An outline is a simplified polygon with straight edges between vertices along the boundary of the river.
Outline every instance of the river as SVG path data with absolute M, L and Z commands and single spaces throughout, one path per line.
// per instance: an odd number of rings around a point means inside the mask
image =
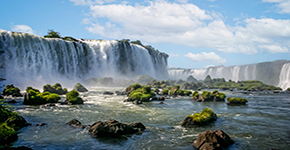
M 100 150 L 115 149 L 128 149 L 133 150 L 146 149 L 171 150 L 169 149 L 188 150 L 193 150 L 192 141 L 202 132 L 209 130 L 222 130 L 228 134 L 236 143 L 228 148 L 232 150 L 279 149 L 290 149 L 290 94 L 244 94 L 226 91 L 226 95 L 232 97 L 236 96 L 246 98 L 250 101 L 245 106 L 227 106 L 225 102 L 195 102 L 190 100 L 190 97 L 181 97 L 166 99 L 162 105 L 158 101 L 145 103 L 140 105 L 134 105 L 124 101 L 127 96 L 105 95 L 101 94 L 105 91 L 122 91 L 126 88 L 112 87 L 91 87 L 89 92 L 79 94 L 86 102 L 82 105 L 77 105 L 73 106 L 56 104 L 56 106 L 44 107 L 46 106 L 28 106 L 18 103 L 12 105 L 28 122 L 34 124 L 45 123 L 48 125 L 42 126 L 29 126 L 20 130 L 19 137 L 13 146 L 26 146 L 35 149 L 57 149 L 61 150 L 96 149 Z M 94 138 L 89 134 L 87 129 L 74 128 L 65 124 L 72 119 L 76 119 L 80 121 L 85 125 L 92 124 L 97 121 L 105 121 L 112 119 L 125 123 L 142 122 L 147 128 L 142 135 L 134 135 L 126 139 L 114 139 Z M 206 107 L 210 108 L 216 113 L 218 117 L 217 121 L 205 127 L 195 128 L 184 128 L 180 126 L 182 121 L 190 114 L 202 111 Z M 19 103 L 23 99 L 18 99 Z

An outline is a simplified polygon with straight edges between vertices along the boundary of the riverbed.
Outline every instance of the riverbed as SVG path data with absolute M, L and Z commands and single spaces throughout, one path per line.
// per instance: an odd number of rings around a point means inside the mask
M 234 92 L 225 91 L 226 97 L 242 97 L 248 99 L 247 105 L 241 106 L 227 106 L 225 102 L 200 102 L 190 101 L 191 97 L 178 97 L 165 100 L 163 105 L 158 101 L 149 102 L 137 105 L 127 102 L 123 102 L 127 96 L 107 95 L 103 95 L 103 91 L 123 91 L 125 87 L 91 87 L 89 92 L 79 93 L 85 101 L 83 105 L 64 105 L 56 104 L 56 106 L 27 106 L 22 104 L 20 98 L 18 103 L 12 105 L 29 123 L 34 124 L 45 123 L 48 125 L 42 126 L 29 126 L 20 130 L 19 139 L 15 142 L 13 146 L 26 146 L 35 149 L 57 149 L 61 150 L 82 149 L 96 149 L 101 150 L 114 149 L 128 149 L 133 150 L 146 149 L 171 150 L 169 149 L 190 150 L 194 149 L 192 145 L 193 140 L 202 132 L 209 130 L 222 130 L 228 134 L 236 143 L 228 148 L 232 150 L 279 149 L 289 149 L 290 145 L 290 94 L 285 93 L 279 94 L 245 94 Z M 97 121 L 106 121 L 112 119 L 125 123 L 141 122 L 148 128 L 140 135 L 134 135 L 126 139 L 114 139 L 94 138 L 89 134 L 87 129 L 74 128 L 65 124 L 72 119 L 76 119 L 85 125 L 90 125 Z M 205 127 L 193 128 L 185 128 L 181 127 L 181 122 L 189 115 L 201 111 L 207 107 L 211 108 L 216 113 L 218 117 L 217 121 Z

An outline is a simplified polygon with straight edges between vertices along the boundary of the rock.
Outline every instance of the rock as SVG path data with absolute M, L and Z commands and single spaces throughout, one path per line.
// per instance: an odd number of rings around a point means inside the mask
M 88 91 L 82 84 L 78 83 L 74 86 L 74 88 L 73 89 L 79 92 L 88 92 Z
M 17 130 L 27 126 L 32 125 L 26 121 L 22 116 L 15 116 L 13 117 L 12 117 L 6 120 L 6 121 L 9 126 L 14 126 L 14 129 Z
M 136 100 L 131 103 L 138 105 L 139 104 L 143 104 L 143 102 L 141 101 Z
M 105 95 L 113 95 L 114 93 L 107 91 L 106 91 L 102 94 Z
M 201 113 L 197 113 L 192 115 L 190 115 L 184 119 L 181 125 L 183 127 L 189 128 L 196 127 L 204 126 L 208 124 L 217 120 L 217 115 L 209 108 L 205 108 Z
M 44 126 L 48 124 L 45 123 L 41 123 L 39 124 L 35 124 L 32 126 Z
M 85 126 L 81 124 L 81 122 L 76 119 L 74 119 L 66 123 L 67 124 L 74 127 L 80 128 L 84 128 Z
M 12 97 L 20 97 L 24 96 L 20 93 L 20 89 L 17 87 L 15 87 L 12 83 L 11 85 L 7 85 L 4 89 L 2 94 L 3 96 L 7 96 L 12 95 Z
M 152 97 L 154 98 L 150 98 L 149 101 L 156 100 L 157 100 L 157 97 Z
M 99 121 L 94 123 L 89 129 L 89 133 L 94 137 L 111 137 L 113 138 L 118 137 L 135 134 L 136 133 L 142 133 L 146 128 L 142 123 L 138 122 L 139 123 L 127 124 L 121 123 L 115 120 L 110 120 L 105 122 Z
M 14 100 L 10 100 L 6 103 L 18 103 Z
M 160 102 L 159 104 L 164 104 L 164 102 Z
M 199 134 L 198 138 L 194 141 L 193 146 L 198 149 L 201 150 L 218 150 L 227 148 L 235 142 L 226 134 L 226 133 L 221 130 L 217 131 L 206 131 L 200 134 Z
M 165 97 L 158 97 L 157 100 L 162 101 L 166 100 L 165 99 Z
M 0 96 L 0 100 L 3 99 L 5 98 L 1 95 Z
M 121 91 L 123 92 L 119 91 L 114 92 L 117 94 L 115 95 L 126 95 L 126 91 Z

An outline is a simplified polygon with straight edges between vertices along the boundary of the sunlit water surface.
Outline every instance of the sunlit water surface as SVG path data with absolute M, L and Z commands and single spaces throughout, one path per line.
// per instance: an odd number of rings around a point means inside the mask
M 163 150 L 176 149 L 194 149 L 192 145 L 192 141 L 197 138 L 199 133 L 209 130 L 224 130 L 236 143 L 228 148 L 241 150 L 250 149 L 290 149 L 290 94 L 284 94 L 258 95 L 253 95 L 225 92 L 227 96 L 231 97 L 236 96 L 246 98 L 250 101 L 244 106 L 227 106 L 225 102 L 203 102 L 205 103 L 191 101 L 189 97 L 179 97 L 165 100 L 163 105 L 157 101 L 145 103 L 141 105 L 135 105 L 125 102 L 126 96 L 106 95 L 101 94 L 105 91 L 121 91 L 125 88 L 114 88 L 96 87 L 90 89 L 90 92 L 80 94 L 85 101 L 84 105 L 78 105 L 74 106 L 57 104 L 55 107 L 33 106 L 26 106 L 19 103 L 13 105 L 29 123 L 35 124 L 44 123 L 48 124 L 45 126 L 31 126 L 21 129 L 18 141 L 14 143 L 14 146 L 26 146 L 35 149 L 57 149 L 61 150 L 68 149 L 97 149 L 101 150 L 112 149 L 154 149 Z M 90 125 L 97 121 L 106 121 L 112 119 L 126 123 L 141 122 L 146 126 L 147 130 L 141 135 L 134 135 L 126 139 L 102 139 L 94 138 L 89 134 L 87 129 L 74 128 L 65 124 L 72 119 L 76 119 L 80 121 L 85 125 Z M 202 111 L 206 107 L 210 108 L 219 116 L 217 121 L 205 127 L 195 128 L 184 128 L 180 126 L 181 122 L 190 114 Z

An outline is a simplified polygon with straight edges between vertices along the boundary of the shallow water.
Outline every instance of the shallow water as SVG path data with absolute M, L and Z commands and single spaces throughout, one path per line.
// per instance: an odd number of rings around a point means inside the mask
M 203 103 L 191 101 L 189 97 L 179 97 L 165 100 L 163 105 L 158 102 L 151 102 L 140 105 L 134 105 L 123 101 L 127 96 L 103 95 L 103 91 L 121 91 L 125 88 L 112 88 L 96 87 L 90 89 L 90 92 L 80 94 L 85 101 L 84 105 L 71 106 L 57 104 L 56 107 L 32 106 L 26 106 L 19 103 L 13 105 L 29 123 L 35 124 L 44 123 L 48 124 L 45 126 L 31 126 L 21 129 L 18 141 L 14 143 L 14 146 L 26 146 L 35 149 L 57 149 L 61 150 L 66 149 L 98 149 L 102 150 L 109 149 L 156 149 L 160 150 L 179 149 L 194 149 L 192 145 L 192 141 L 197 138 L 199 133 L 209 130 L 224 130 L 236 143 L 228 148 L 241 150 L 250 149 L 290 149 L 290 94 L 253 95 L 225 92 L 227 96 L 231 97 L 235 96 L 247 98 L 249 101 L 247 105 L 243 106 L 227 106 L 225 102 L 205 102 Z M 87 129 L 72 128 L 65 123 L 73 119 L 77 119 L 86 125 L 91 124 L 97 121 L 105 121 L 112 119 L 126 123 L 141 122 L 146 126 L 147 130 L 141 135 L 134 135 L 127 139 L 100 139 L 94 138 L 88 133 Z M 219 116 L 217 121 L 205 127 L 195 128 L 184 128 L 180 126 L 181 122 L 190 114 L 202 111 L 206 107 L 210 108 Z

